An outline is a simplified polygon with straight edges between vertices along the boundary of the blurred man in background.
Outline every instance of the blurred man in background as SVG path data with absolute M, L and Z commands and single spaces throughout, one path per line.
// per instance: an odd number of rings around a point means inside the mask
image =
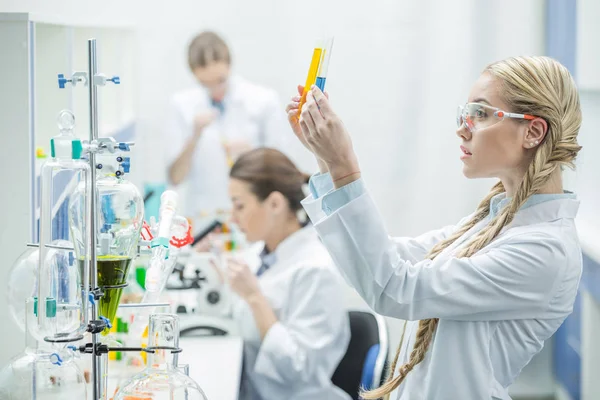
M 289 132 L 276 91 L 255 84 L 231 73 L 231 52 L 225 41 L 214 32 L 206 31 L 199 34 L 191 41 L 188 51 L 188 66 L 200 85 L 175 93 L 170 103 L 170 111 L 164 136 L 168 170 L 168 180 L 171 185 L 188 184 L 187 193 L 184 199 L 184 215 L 196 221 L 202 214 L 211 214 L 218 210 L 229 209 L 227 186 L 229 169 L 237 157 L 242 153 L 256 147 L 272 147 L 281 149 Z

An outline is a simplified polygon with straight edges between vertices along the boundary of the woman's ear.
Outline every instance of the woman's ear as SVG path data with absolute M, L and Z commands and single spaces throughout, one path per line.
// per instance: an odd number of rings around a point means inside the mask
M 525 136 L 524 147 L 527 148 L 534 148 L 538 146 L 544 139 L 547 133 L 548 129 L 548 124 L 544 119 L 540 118 L 536 118 L 530 122 Z
M 280 192 L 274 191 L 265 199 L 265 203 L 270 210 L 276 213 L 280 213 L 286 211 L 288 205 L 287 200 L 284 195 Z

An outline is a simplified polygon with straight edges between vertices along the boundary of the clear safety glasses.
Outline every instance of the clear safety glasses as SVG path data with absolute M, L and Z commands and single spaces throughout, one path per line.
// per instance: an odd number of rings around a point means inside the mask
M 459 106 L 457 112 L 457 127 L 460 128 L 463 124 L 471 133 L 481 129 L 487 128 L 501 121 L 505 118 L 511 118 L 528 120 L 532 120 L 536 118 L 535 116 L 527 114 L 510 113 L 502 110 L 501 109 L 478 103 L 467 103 L 463 106 Z

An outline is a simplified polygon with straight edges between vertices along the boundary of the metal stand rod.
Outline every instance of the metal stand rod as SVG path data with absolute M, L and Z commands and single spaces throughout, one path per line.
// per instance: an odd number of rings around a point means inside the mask
M 94 152 L 89 152 L 89 159 L 91 172 L 90 175 L 92 189 L 90 199 L 91 204 L 90 233 L 89 261 L 91 265 L 89 269 L 90 273 L 90 285 L 93 289 L 97 288 L 97 216 L 97 199 L 96 176 L 96 158 Z M 90 133 L 89 137 L 90 143 L 98 138 L 97 94 L 97 88 L 94 82 L 94 77 L 97 73 L 97 64 L 96 39 L 88 39 L 88 82 L 90 110 Z M 102 388 L 102 358 L 94 354 L 92 365 L 93 387 L 93 400 L 101 400 Z M 97 302 L 93 302 L 91 307 L 92 309 L 92 320 L 98 319 L 98 306 Z M 92 343 L 95 348 L 98 343 L 98 338 L 97 334 L 92 334 Z

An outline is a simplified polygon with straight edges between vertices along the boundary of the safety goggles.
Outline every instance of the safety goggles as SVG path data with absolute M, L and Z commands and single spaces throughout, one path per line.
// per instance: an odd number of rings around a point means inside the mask
M 521 119 L 528 120 L 532 120 L 536 118 L 535 116 L 527 114 L 510 113 L 502 110 L 501 109 L 478 103 L 467 103 L 463 106 L 459 106 L 457 112 L 457 127 L 460 128 L 464 125 L 471 133 L 481 129 L 487 128 L 507 118 Z

